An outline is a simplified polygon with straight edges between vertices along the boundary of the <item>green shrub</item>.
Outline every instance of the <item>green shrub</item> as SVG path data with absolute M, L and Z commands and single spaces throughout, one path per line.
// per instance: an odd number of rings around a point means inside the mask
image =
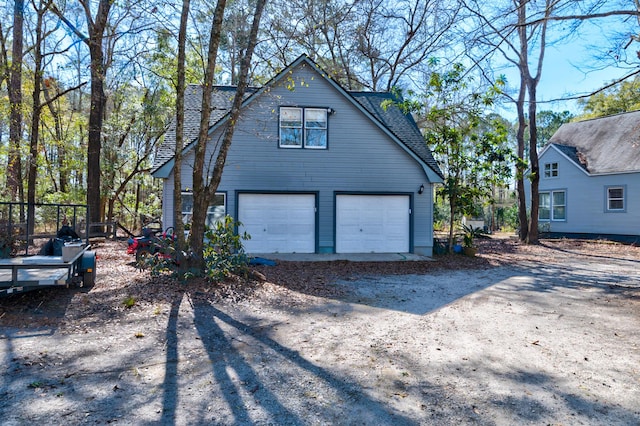
M 508 207 L 502 207 L 497 209 L 497 220 L 498 226 L 504 230 L 510 230 L 519 228 L 519 224 L 518 205 L 515 203 Z
M 203 255 L 205 266 L 205 273 L 208 278 L 217 281 L 221 281 L 233 274 L 244 274 L 246 273 L 249 260 L 244 251 L 242 242 L 251 238 L 246 232 L 240 236 L 235 231 L 241 224 L 229 216 L 225 216 L 224 220 L 220 221 L 216 224 L 215 228 L 209 229 L 205 232 L 205 242 L 203 251 Z

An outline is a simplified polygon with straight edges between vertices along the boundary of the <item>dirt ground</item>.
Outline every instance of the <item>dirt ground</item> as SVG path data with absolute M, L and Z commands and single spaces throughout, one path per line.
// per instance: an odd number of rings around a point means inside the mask
M 0 425 L 46 424 L 287 425 L 380 425 L 449 424 L 640 425 L 640 248 L 600 242 L 545 241 L 539 246 L 524 246 L 511 239 L 482 240 L 478 257 L 438 256 L 431 261 L 376 263 L 331 262 L 281 263 L 274 267 L 257 267 L 267 282 L 236 279 L 219 285 L 202 281 L 185 283 L 135 270 L 122 242 L 109 242 L 98 246 L 98 281 L 92 289 L 51 289 L 0 299 Z

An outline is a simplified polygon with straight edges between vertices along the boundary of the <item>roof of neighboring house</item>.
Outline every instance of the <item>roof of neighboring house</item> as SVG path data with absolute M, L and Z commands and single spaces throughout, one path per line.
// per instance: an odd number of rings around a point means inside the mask
M 354 105 L 371 117 L 373 122 L 378 125 L 407 149 L 433 172 L 436 178 L 442 179 L 443 175 L 416 124 L 410 114 L 404 114 L 397 106 L 393 105 L 383 108 L 381 103 L 386 100 L 394 100 L 393 95 L 389 93 L 373 92 L 348 92 L 341 87 L 333 80 L 327 77 L 312 60 L 303 54 L 287 68 L 271 80 L 262 88 L 248 88 L 245 96 L 244 105 L 251 101 L 254 96 L 258 96 L 267 87 L 275 83 L 293 67 L 304 61 L 316 69 L 331 84 L 340 92 L 350 99 Z M 202 87 L 198 85 L 189 85 L 185 91 L 184 145 L 186 150 L 194 142 L 198 135 L 202 95 Z M 212 110 L 210 116 L 210 130 L 218 124 L 225 120 L 232 104 L 236 89 L 232 86 L 215 86 L 212 95 Z M 157 151 L 152 174 L 172 161 L 175 153 L 175 121 L 167 131 L 164 141 Z
M 640 111 L 634 111 L 605 117 L 570 123 L 563 124 L 549 141 L 549 146 L 553 146 L 578 166 L 590 174 L 607 174 L 640 172 Z

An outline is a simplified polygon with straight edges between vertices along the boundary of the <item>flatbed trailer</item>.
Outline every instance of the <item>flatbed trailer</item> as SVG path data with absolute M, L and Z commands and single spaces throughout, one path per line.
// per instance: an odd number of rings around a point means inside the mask
M 52 286 L 64 286 L 77 285 L 81 287 L 89 287 L 94 284 L 96 275 L 96 263 L 95 252 L 91 251 L 89 245 L 83 247 L 67 261 L 60 256 L 37 255 L 16 257 L 5 259 L 0 259 L 0 295 L 12 294 Z
M 34 204 L 7 202 L 0 202 L 0 219 L 9 232 L 18 232 L 18 240 L 24 242 L 24 255 L 6 258 L 0 258 L 0 296 L 53 286 L 66 286 L 75 285 L 87 287 L 94 285 L 96 274 L 96 255 L 89 244 L 88 210 L 85 205 L 67 204 Z M 30 232 L 33 228 L 29 221 L 37 221 L 34 209 L 47 209 L 54 219 L 56 224 L 56 236 L 50 239 L 51 251 L 40 251 L 47 254 L 30 255 L 30 242 L 36 239 L 42 239 L 42 236 Z M 69 239 L 61 237 L 59 225 L 68 212 L 72 214 L 71 218 L 74 226 L 80 209 L 85 209 L 86 216 L 85 223 L 86 227 L 84 244 L 81 239 Z M 22 223 L 16 219 L 18 215 L 27 217 L 27 223 Z M 31 215 L 24 213 L 30 211 Z

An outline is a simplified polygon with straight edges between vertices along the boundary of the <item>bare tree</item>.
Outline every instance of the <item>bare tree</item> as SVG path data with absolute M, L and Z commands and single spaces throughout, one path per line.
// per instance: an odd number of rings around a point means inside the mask
M 265 26 L 267 43 L 263 43 L 258 53 L 271 68 L 268 72 L 272 74 L 302 53 L 306 53 L 342 85 L 351 90 L 364 89 L 388 91 L 395 86 L 408 86 L 415 74 L 425 74 L 429 58 L 443 51 L 451 43 L 448 34 L 459 19 L 459 7 L 457 3 L 438 0 L 345 0 L 313 1 L 294 0 L 274 2 L 272 11 L 268 14 L 269 24 Z
M 444 2 L 437 0 L 406 0 L 389 2 L 384 0 L 366 0 L 361 3 L 358 8 L 360 18 L 357 37 L 357 50 L 368 69 L 362 69 L 363 74 L 368 75 L 368 87 L 372 90 L 390 91 L 393 87 L 400 85 L 402 79 L 437 53 L 442 52 L 449 42 L 448 35 L 459 18 L 459 8 L 456 3 Z

